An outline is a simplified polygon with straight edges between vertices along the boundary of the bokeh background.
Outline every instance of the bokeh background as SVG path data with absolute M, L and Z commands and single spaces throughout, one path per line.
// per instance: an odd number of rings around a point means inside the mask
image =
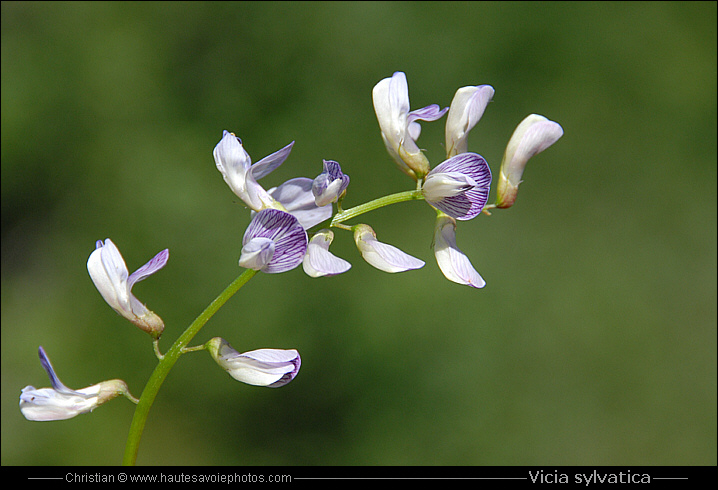
M 241 351 L 265 347 L 298 348 L 304 361 L 298 378 L 280 391 L 237 384 L 203 352 L 184 356 L 169 375 L 150 414 L 137 461 L 139 465 L 716 465 L 716 3 L 633 3 L 423 3 L 2 2 L 2 465 L 119 465 L 134 406 L 121 398 L 87 415 L 63 422 L 30 423 L 17 410 L 21 387 L 50 385 L 36 355 L 43 344 L 64 383 L 77 389 L 110 378 L 123 378 L 138 397 L 156 362 L 148 336 L 112 312 L 87 276 L 86 261 L 97 239 L 113 238 L 133 271 L 165 247 L 171 251 L 167 267 L 132 290 L 168 325 L 161 343 L 164 350 L 240 271 L 237 261 L 249 215 L 217 172 L 211 153 L 225 128 L 239 135 L 255 161 L 296 140 L 290 159 L 261 183 L 270 188 L 296 176 L 315 177 L 323 159 L 336 159 L 352 180 L 345 207 L 413 187 L 386 154 L 372 107 L 371 87 L 397 70 L 407 73 L 412 109 L 434 103 L 447 106 L 460 86 L 492 84 L 496 97 L 469 138 L 469 149 L 485 156 L 496 176 L 505 145 L 519 120 L 539 112 L 564 126 L 564 138 L 529 163 L 515 207 L 459 224 L 458 243 L 488 283 L 482 291 L 451 283 L 441 275 L 431 252 L 434 212 L 420 200 L 383 209 L 363 217 L 383 240 L 427 261 L 422 270 L 392 275 L 375 270 L 360 258 L 349 233 L 337 229 L 332 251 L 354 263 L 350 273 L 312 280 L 299 269 L 280 275 L 258 275 L 211 320 L 192 344 L 220 335 Z M 434 166 L 442 160 L 444 120 L 424 124 L 420 143 Z

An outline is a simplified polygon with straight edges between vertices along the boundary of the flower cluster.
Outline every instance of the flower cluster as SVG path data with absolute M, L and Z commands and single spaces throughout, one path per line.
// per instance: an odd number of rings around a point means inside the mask
M 458 89 L 449 107 L 442 109 L 436 103 L 411 112 L 406 75 L 400 71 L 376 84 L 372 92 L 374 108 L 386 149 L 401 170 L 415 180 L 419 194 L 437 213 L 434 235 L 434 252 L 440 270 L 450 281 L 479 288 L 486 284 L 456 243 L 456 222 L 475 219 L 487 206 L 492 175 L 488 163 L 482 156 L 468 151 L 468 135 L 483 115 L 495 92 L 490 85 L 469 86 Z M 341 224 L 339 204 L 344 197 L 350 180 L 336 161 L 324 160 L 322 173 L 314 179 L 296 178 L 267 191 L 256 181 L 283 163 L 291 151 L 292 143 L 253 165 L 239 138 L 226 131 L 214 150 L 215 163 L 231 189 L 256 215 L 244 234 L 240 266 L 271 273 L 284 272 L 302 264 L 306 273 L 314 278 L 346 272 L 351 266 L 348 262 L 331 254 L 328 249 L 334 237 L 333 232 L 325 228 L 313 234 L 301 233 L 332 217 L 331 203 L 337 203 L 339 211 L 331 225 L 352 230 L 359 253 L 371 265 L 385 272 L 396 273 L 423 267 L 424 262 L 376 239 L 376 232 L 364 222 L 350 227 Z M 489 207 L 508 208 L 515 202 L 519 182 L 528 159 L 557 141 L 563 133 L 561 126 L 539 115 L 529 115 L 518 127 L 509 141 L 501 168 L 496 204 Z M 448 113 L 445 131 L 446 160 L 433 168 L 416 142 L 422 130 L 419 121 L 436 121 Z
M 253 164 L 241 139 L 225 129 L 213 152 L 215 164 L 230 189 L 249 208 L 251 220 L 242 237 L 238 265 L 247 269 L 240 278 L 250 277 L 258 271 L 270 274 L 284 273 L 302 265 L 305 273 L 314 278 L 345 273 L 351 268 L 351 263 L 328 252 L 335 235 L 331 227 L 351 231 L 359 253 L 365 261 L 379 270 L 394 273 L 422 268 L 425 262 L 379 240 L 373 228 L 364 222 L 347 226 L 346 221 L 377 208 L 405 200 L 423 200 L 437 213 L 433 238 L 435 259 L 444 276 L 451 281 L 481 289 L 486 283 L 456 243 L 457 221 L 469 221 L 491 208 L 509 208 L 515 203 L 519 186 L 527 161 L 553 144 L 564 134 L 561 125 L 533 113 L 520 123 L 509 140 L 500 169 L 495 204 L 488 204 L 492 173 L 484 156 L 468 151 L 468 135 L 481 118 L 495 92 L 490 85 L 466 86 L 457 90 L 449 107 L 443 108 L 435 104 L 411 111 L 405 73 L 397 72 L 375 84 L 372 92 L 374 108 L 383 142 L 399 169 L 414 180 L 415 189 L 379 198 L 347 210 L 341 209 L 351 180 L 336 161 L 324 159 L 321 172 L 315 178 L 297 177 L 267 190 L 258 182 L 285 162 L 290 155 L 294 141 Z M 156 354 L 161 363 L 166 360 L 157 347 L 165 327 L 163 320 L 132 294 L 133 285 L 156 273 L 168 263 L 169 251 L 164 249 L 131 275 L 115 243 L 108 239 L 97 243 L 87 262 L 87 270 L 99 293 L 113 310 L 151 336 Z M 273 387 L 284 386 L 295 378 L 302 364 L 297 349 L 260 349 L 241 353 L 232 348 L 226 340 L 217 336 L 199 347 L 187 347 L 180 338 L 167 353 L 175 357 L 196 350 L 206 350 L 217 364 L 237 380 L 251 385 Z M 52 388 L 25 387 L 20 397 L 20 410 L 28 420 L 63 420 L 88 412 L 121 394 L 138 404 L 123 380 L 115 379 L 77 390 L 66 387 L 58 378 L 44 350 L 39 347 L 39 358 L 50 379 Z M 445 128 L 446 159 L 433 167 L 416 142 L 422 132 L 420 122 L 436 121 L 446 115 Z

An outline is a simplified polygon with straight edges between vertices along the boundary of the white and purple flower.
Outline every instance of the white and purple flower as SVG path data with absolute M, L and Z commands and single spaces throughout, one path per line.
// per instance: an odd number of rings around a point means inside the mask
M 301 359 L 297 350 L 269 349 L 261 349 L 240 353 L 229 345 L 227 341 L 219 337 L 216 337 L 207 342 L 206 347 L 217 364 L 229 373 L 232 378 L 247 384 L 274 388 L 284 386 L 293 380 L 297 375 L 301 365 Z
M 161 318 L 150 310 L 133 295 L 131 291 L 134 284 L 150 276 L 165 266 L 169 257 L 169 253 L 167 249 L 160 252 L 148 262 L 130 275 L 124 260 L 115 244 L 109 238 L 103 243 L 100 239 L 96 243 L 96 250 L 92 252 L 87 263 L 87 268 L 91 279 L 106 302 L 119 314 L 155 338 L 159 338 L 164 328 L 164 324 Z
M 338 200 L 346 190 L 350 182 L 350 177 L 342 173 L 340 165 L 336 161 L 328 160 L 323 160 L 323 172 L 313 180 L 312 191 L 315 198 L 316 205 L 322 207 Z
M 383 140 L 389 153 L 396 162 L 400 169 L 415 180 L 423 178 L 429 171 L 429 162 L 416 143 L 421 131 L 418 120 L 429 121 L 439 120 L 450 108 L 440 109 L 439 105 L 433 104 L 411 112 L 410 107 L 406 75 L 402 72 L 395 72 L 392 77 L 384 79 L 377 83 L 373 89 L 373 101 Z
M 481 156 L 474 153 L 461 153 L 443 162 L 429 172 L 422 186 L 422 191 L 425 199 L 430 205 L 459 220 L 468 220 L 473 218 L 481 212 L 487 202 L 491 180 L 491 174 L 488 164 Z
M 279 273 L 291 270 L 301 264 L 307 249 L 307 234 L 297 218 L 287 212 L 274 209 L 265 209 L 256 214 L 245 231 L 239 266 L 268 273 Z
M 73 390 L 64 385 L 57 376 L 43 348 L 39 347 L 38 352 L 43 367 L 49 376 L 52 388 L 42 388 L 38 389 L 31 386 L 24 387 L 20 396 L 19 408 L 26 419 L 33 421 L 49 421 L 69 419 L 81 414 L 90 412 L 100 405 L 122 394 L 135 401 L 129 394 L 126 383 L 121 380 L 110 380 L 78 390 Z
M 231 189 L 252 211 L 258 212 L 264 209 L 277 209 L 295 215 L 306 229 L 331 217 L 331 209 L 321 209 L 315 204 L 312 192 L 312 179 L 304 178 L 292 179 L 277 187 L 267 191 L 258 183 L 259 179 L 267 175 L 280 166 L 290 154 L 294 142 L 253 164 L 240 139 L 233 134 L 225 130 L 222 138 L 213 151 L 216 166 Z

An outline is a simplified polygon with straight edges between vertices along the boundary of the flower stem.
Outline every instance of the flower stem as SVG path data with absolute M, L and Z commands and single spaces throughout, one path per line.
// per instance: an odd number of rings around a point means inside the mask
M 161 359 L 149 379 L 137 405 L 130 428 L 123 460 L 123 465 L 134 465 L 136 461 L 140 440 L 150 409 L 163 382 L 187 345 L 195 336 L 212 316 L 247 282 L 258 272 L 248 268 L 236 279 L 214 300 L 207 307 L 180 336 Z
M 337 213 L 332 220 L 330 226 L 336 227 L 345 221 L 370 211 L 389 205 L 401 202 L 413 200 L 418 200 L 425 199 L 420 189 L 415 190 L 406 191 L 382 197 Z

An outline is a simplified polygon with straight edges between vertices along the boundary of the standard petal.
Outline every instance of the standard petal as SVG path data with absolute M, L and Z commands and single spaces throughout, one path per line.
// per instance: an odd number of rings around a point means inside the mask
M 371 265 L 385 272 L 396 273 L 423 267 L 426 264 L 421 260 L 407 254 L 395 247 L 378 241 L 374 232 L 368 225 L 359 225 L 355 227 L 354 236 L 356 244 L 363 258 Z
M 468 258 L 458 247 L 456 243 L 456 223 L 454 219 L 448 216 L 440 216 L 437 220 L 435 231 L 434 242 L 435 256 L 440 269 L 446 278 L 457 283 L 477 288 L 483 288 L 486 284 L 484 280 L 474 268 Z
M 480 213 L 487 203 L 491 181 L 491 173 L 488 165 L 484 158 L 474 153 L 462 153 L 443 162 L 432 170 L 427 176 L 427 180 L 430 184 L 428 196 L 425 191 L 425 199 L 431 205 L 456 219 L 463 220 L 472 219 Z M 466 188 L 465 192 L 459 192 L 460 185 L 454 186 L 455 195 L 450 197 L 446 191 L 446 184 L 450 180 L 466 186 L 473 181 L 474 186 Z M 465 180 L 458 179 L 458 175 L 466 176 Z
M 261 270 L 268 273 L 278 273 L 287 271 L 296 267 L 301 263 L 306 252 L 307 244 L 307 235 L 297 218 L 286 212 L 274 209 L 266 209 L 256 214 L 247 229 L 243 239 L 243 246 L 247 245 L 252 239 L 263 238 L 274 241 L 274 252 L 270 260 Z
M 447 158 L 467 152 L 467 140 L 470 130 L 478 123 L 494 94 L 494 89 L 489 85 L 461 87 L 456 93 L 452 101 L 447 120 L 445 132 L 446 140 Z
M 351 264 L 344 260 L 331 254 L 328 250 L 334 236 L 332 230 L 324 229 L 316 233 L 309 242 L 306 255 L 303 260 L 303 266 L 305 273 L 312 277 L 318 277 L 339 274 L 345 272 L 351 268 Z

